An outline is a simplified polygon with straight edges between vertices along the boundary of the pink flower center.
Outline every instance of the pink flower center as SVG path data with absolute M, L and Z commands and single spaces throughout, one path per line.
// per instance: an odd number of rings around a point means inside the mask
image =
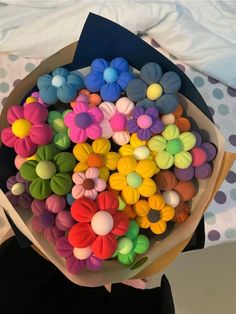
M 139 116 L 137 120 L 137 125 L 142 129 L 147 129 L 151 127 L 152 123 L 152 118 L 148 115 L 144 114 L 140 116 Z
M 95 184 L 93 180 L 89 178 L 87 179 L 85 179 L 82 185 L 85 190 L 92 190 L 94 188 Z
M 90 114 L 86 112 L 82 112 L 82 113 L 77 114 L 75 118 L 75 123 L 79 128 L 84 129 L 88 128 L 93 122 L 93 120 Z
M 110 120 L 110 124 L 113 130 L 113 131 L 117 132 L 124 131 L 125 129 L 126 124 L 127 120 L 126 116 L 119 112 L 116 112 Z
M 99 211 L 93 215 L 91 222 L 91 226 L 93 230 L 97 235 L 104 236 L 110 233 L 113 228 L 114 223 L 113 218 L 111 214 L 105 211 Z

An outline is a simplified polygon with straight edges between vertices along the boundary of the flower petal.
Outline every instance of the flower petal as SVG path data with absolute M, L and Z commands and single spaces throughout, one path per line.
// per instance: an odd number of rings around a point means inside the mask
M 7 112 L 7 119 L 10 124 L 13 124 L 16 120 L 21 119 L 25 118 L 24 117 L 23 107 L 18 105 L 17 105 L 10 107 Z
M 150 129 L 139 129 L 137 132 L 137 134 L 140 140 L 146 141 L 150 139 L 152 135 L 152 133 Z
M 97 236 L 96 240 L 93 242 L 92 247 L 93 254 L 98 258 L 101 259 L 107 259 L 112 257 L 117 248 L 117 241 L 114 235 L 113 234 L 109 234 L 105 236 Z
M 180 132 L 178 128 L 175 124 L 171 124 L 167 125 L 162 133 L 163 137 L 167 140 L 169 141 L 170 140 L 178 138 L 180 136 Z
M 57 96 L 59 100 L 63 103 L 68 103 L 72 101 L 76 98 L 77 93 L 77 89 L 75 85 L 73 84 L 66 83 L 58 87 L 57 92 Z
M 85 261 L 86 266 L 89 270 L 94 271 L 96 271 L 100 269 L 102 265 L 102 261 L 103 260 L 99 259 L 93 255 L 92 255 L 87 259 Z
M 54 244 L 55 244 L 58 239 L 64 235 L 64 232 L 56 227 L 57 226 L 52 226 L 54 227 L 46 228 L 44 231 L 44 236 L 46 239 L 48 241 Z
M 83 269 L 85 266 L 85 262 L 84 260 L 80 260 L 76 259 L 72 254 L 71 256 L 67 257 L 66 262 L 66 269 L 72 274 L 76 275 L 80 273 Z
M 40 178 L 37 178 L 32 181 L 32 182 L 29 189 L 31 194 L 33 198 L 40 200 L 44 200 L 45 199 L 51 194 L 52 194 L 52 190 L 50 186 L 50 180 L 44 180 Z
M 101 88 L 105 83 L 105 81 L 103 77 L 103 73 L 99 72 L 95 71 L 97 72 L 91 72 L 85 77 L 84 82 L 86 89 L 93 93 L 99 92 Z
M 147 217 L 148 216 L 138 216 L 137 218 L 136 216 L 136 221 L 141 228 L 146 229 L 150 227 L 150 222 Z
M 109 120 L 113 117 L 112 116 L 116 113 L 116 108 L 114 104 L 110 102 L 103 102 L 99 105 L 99 109 L 101 109 L 104 115 L 104 119 Z
M 96 108 L 90 108 L 88 111 L 88 113 L 94 118 L 92 119 L 98 123 L 101 122 L 104 118 L 104 116 L 102 110 L 98 109 L 100 108 L 94 107 Z
M 52 80 L 52 76 L 48 74 L 47 74 L 40 76 L 38 80 L 37 81 L 37 85 L 40 90 L 43 87 L 51 85 Z
M 4 128 L 1 134 L 1 138 L 3 143 L 8 147 L 14 147 L 15 144 L 18 139 L 18 137 L 17 137 L 13 134 L 12 129 L 11 127 L 6 127 L 8 128 Z
M 54 156 L 58 153 L 58 152 L 54 145 L 52 144 L 47 144 L 49 145 L 44 145 L 39 147 L 37 151 L 36 156 L 37 161 L 47 160 L 48 161 L 52 161 Z
M 65 236 L 61 236 L 57 241 L 55 245 L 55 249 L 58 255 L 64 257 L 69 257 L 73 252 L 73 248 L 68 241 L 67 237 Z
M 73 149 L 73 155 L 75 156 L 77 160 L 82 162 L 86 162 L 90 154 L 94 152 L 93 151 L 91 145 L 87 143 L 83 143 L 81 144 L 76 144 Z
M 122 236 L 123 235 L 128 231 L 129 223 L 129 218 L 125 213 L 121 212 L 118 212 L 113 215 L 114 226 L 113 224 L 112 234 L 114 234 L 118 236 Z
M 47 85 L 40 88 L 39 93 L 41 99 L 47 104 L 52 105 L 50 104 L 54 104 L 58 101 L 57 92 L 57 87 L 51 85 Z
M 135 148 L 136 148 L 140 146 L 146 146 L 146 141 L 143 141 L 138 138 L 137 133 L 135 133 L 131 135 L 130 139 L 130 143 L 134 149 Z
M 99 172 L 99 170 L 98 169 L 94 167 L 91 167 L 87 169 L 85 173 L 86 178 L 94 179 L 94 180 L 98 178 Z
M 146 97 L 147 85 L 143 80 L 139 79 L 135 79 L 131 81 L 130 81 L 127 86 L 126 91 L 127 97 L 133 101 L 136 102 L 142 100 Z
M 74 202 L 71 207 L 71 213 L 73 218 L 77 221 L 82 222 L 80 223 L 90 222 L 93 216 L 97 211 L 97 208 L 95 202 L 94 202 L 90 199 L 83 197 Z
M 88 112 L 88 105 L 84 104 L 86 103 L 81 102 L 77 102 L 75 106 L 73 108 L 74 113 L 77 114 L 84 112 Z
M 113 152 L 109 152 L 108 154 L 107 152 L 106 159 L 106 163 L 105 163 L 107 168 L 111 170 L 115 170 L 117 167 L 118 160 L 120 159 L 120 155 L 117 153 Z
M 93 190 L 85 190 L 85 197 L 89 198 L 93 200 L 95 200 L 97 198 L 98 192 L 97 193 L 96 189 L 91 189 Z
M 39 216 L 43 214 L 43 213 L 46 209 L 45 204 L 45 200 L 35 200 L 37 199 L 33 200 L 32 204 L 31 205 L 31 209 L 33 213 L 35 216 Z
M 148 107 L 145 112 L 145 114 L 146 114 L 150 116 L 155 119 L 156 118 L 158 118 L 159 114 L 158 109 L 155 107 Z
M 165 221 L 163 220 L 159 220 L 159 221 L 155 223 L 151 223 L 150 226 L 151 231 L 155 234 L 161 234 L 165 232 L 167 225 Z
M 92 144 L 92 148 L 94 152 L 94 153 L 98 154 L 105 155 L 110 151 L 111 146 L 110 142 L 107 139 L 101 138 L 94 140 Z
M 117 197 L 112 192 L 108 191 L 104 191 L 98 195 L 96 202 L 97 206 L 100 210 L 104 210 L 108 212 L 112 215 L 116 212 L 119 206 L 119 202 Z
M 192 156 L 189 152 L 183 151 L 175 155 L 174 160 L 175 158 L 174 163 L 177 168 L 184 169 L 188 168 L 191 165 L 192 161 Z
M 53 133 L 52 129 L 48 124 L 44 123 L 39 123 L 41 124 L 35 124 L 31 127 L 29 136 L 32 142 L 38 145 L 42 145 L 49 144 L 51 141 L 53 137 Z
M 81 129 L 77 127 L 76 128 L 70 129 L 69 132 L 69 136 L 72 142 L 77 143 L 82 143 L 86 141 L 88 136 L 87 137 L 87 133 L 85 129 Z
M 64 122 L 67 127 L 71 128 L 76 127 L 75 120 L 76 114 L 73 112 L 69 112 L 65 115 L 64 120 Z
M 44 227 L 42 225 L 40 221 L 40 218 L 37 216 L 33 216 L 31 220 L 31 223 L 32 229 L 36 231 L 37 232 L 42 233 L 44 231 Z
M 34 160 L 30 160 L 23 163 L 20 169 L 20 173 L 22 177 L 26 180 L 32 181 L 38 177 L 36 173 L 36 167 L 38 163 L 38 162 Z
M 145 97 L 145 98 L 141 100 L 136 103 L 136 107 L 140 107 L 140 106 L 144 108 L 153 107 L 157 106 L 156 105 L 156 102 Z
M 70 73 L 67 77 L 67 83 L 71 84 L 75 86 L 76 90 L 79 90 L 83 88 L 83 80 L 79 74 L 74 73 Z
M 133 188 L 128 186 L 125 186 L 122 191 L 122 197 L 127 204 L 132 205 L 136 203 L 139 199 L 140 198 L 140 194 L 138 190 L 138 189 Z
M 165 201 L 162 195 L 155 195 L 157 194 L 154 195 L 150 197 L 149 196 L 148 202 L 150 207 L 155 210 L 161 210 L 163 209 L 165 205 Z
M 159 152 L 157 153 L 164 151 L 166 146 L 166 142 L 167 142 L 165 138 L 164 137 L 160 135 L 155 135 L 157 136 L 153 136 L 148 142 L 148 146 L 150 150 L 154 152 Z
M 149 203 L 145 200 L 139 200 L 134 206 L 133 208 L 135 212 L 137 215 L 142 217 L 147 216 L 151 208 L 150 209 Z
M 69 231 L 68 236 L 68 240 L 70 244 L 74 247 L 82 248 L 86 247 L 91 246 L 94 241 L 96 238 L 96 236 L 91 227 L 89 223 L 78 223 L 72 227 Z
M 125 157 L 121 157 L 118 162 L 117 165 L 118 172 L 125 176 L 130 173 L 134 171 L 136 171 L 135 170 L 137 166 L 137 162 L 134 157 L 128 156 L 123 156 Z
M 145 180 L 144 178 L 142 185 L 138 188 L 140 195 L 145 197 L 149 197 L 155 194 L 157 189 L 155 182 L 151 179 L 147 178 Z
M 86 129 L 87 136 L 91 139 L 95 140 L 96 139 L 100 137 L 101 137 L 102 133 L 102 129 L 99 124 L 95 123 L 93 124 Z
M 167 114 L 171 113 L 175 111 L 178 105 L 178 97 L 174 94 L 163 94 L 159 99 L 155 101 L 155 105 L 158 109 L 161 115 L 162 114 Z
M 103 180 L 99 178 L 98 178 L 96 183 L 95 185 L 95 189 L 99 192 L 101 192 L 105 190 L 106 188 L 106 182 Z
M 121 93 L 121 87 L 115 82 L 111 82 L 113 83 L 106 83 L 101 87 L 100 91 L 100 95 L 104 101 L 112 101 L 110 102 L 116 101 L 119 97 Z
M 12 205 L 13 206 L 19 206 L 19 200 L 20 196 L 19 196 L 12 194 L 13 193 L 9 191 L 5 194 L 9 201 Z
M 116 109 L 120 112 L 127 116 L 128 115 L 130 115 L 134 108 L 134 104 L 131 100 L 126 97 L 121 97 L 121 98 L 117 100 L 116 105 Z
M 35 124 L 42 123 L 46 121 L 48 116 L 48 111 L 46 107 L 38 103 L 31 103 L 30 106 L 28 106 L 24 107 L 24 116 L 30 123 Z
M 196 142 L 196 138 L 194 134 L 190 132 L 185 132 L 181 133 L 179 137 L 181 140 L 183 144 L 184 148 L 184 150 L 188 151 L 192 149 L 195 146 Z
M 75 166 L 76 162 L 76 161 L 73 155 L 69 152 L 62 152 L 55 155 L 53 161 L 56 167 L 58 172 L 67 173 L 67 172 L 71 172 Z
M 72 175 L 72 179 L 75 184 L 82 184 L 86 178 L 85 173 L 81 172 L 77 172 Z
M 74 199 L 79 199 L 83 197 L 84 195 L 85 197 L 85 190 L 82 185 L 78 184 L 77 184 L 75 185 L 74 185 L 71 192 Z
M 141 234 L 142 235 L 138 235 L 136 239 L 134 241 L 133 251 L 138 254 L 142 254 L 146 252 L 148 250 L 149 246 L 150 245 L 149 240 L 146 236 Z
M 165 207 L 161 209 L 161 219 L 165 221 L 169 221 L 174 217 L 175 213 L 174 207 L 173 209 L 171 206 L 167 206 L 167 204 Z
M 136 172 L 143 178 L 150 178 L 159 171 L 158 170 L 158 169 L 155 162 L 152 160 L 140 160 L 136 168 Z
M 74 172 L 80 172 L 85 171 L 88 167 L 87 163 L 85 162 L 80 162 L 78 163 L 77 163 L 74 169 Z
M 175 72 L 170 71 L 165 73 L 164 73 L 160 81 L 160 85 L 161 84 L 163 88 L 165 93 L 168 94 L 172 94 L 178 92 L 181 86 L 181 79 L 179 75 Z
M 71 175 L 67 173 L 58 173 L 54 175 L 51 180 L 50 183 L 51 188 L 54 193 L 61 196 L 65 195 L 70 192 L 73 184 L 72 182 Z
M 105 167 L 100 168 L 99 171 L 99 177 L 105 181 L 107 182 L 107 181 L 109 177 L 109 170 L 108 168 L 104 166 Z
M 150 128 L 151 132 L 155 135 L 156 134 L 158 134 L 162 132 L 164 128 L 164 125 L 162 121 L 158 119 L 156 119 L 153 123 L 151 127 Z
M 91 65 L 91 70 L 95 72 L 98 72 L 103 73 L 106 68 L 109 67 L 109 63 L 104 59 L 102 58 L 98 58 L 94 60 Z
M 104 119 L 100 124 L 100 126 L 102 129 L 102 134 L 101 136 L 106 139 L 111 138 L 113 134 L 113 129 L 112 129 L 109 121 Z
M 140 74 L 140 78 L 143 80 L 149 85 L 153 83 L 157 83 L 161 80 L 162 74 L 162 69 L 159 64 L 152 62 L 145 64 L 141 69 Z
M 135 119 L 131 119 L 127 121 L 126 126 L 127 130 L 131 133 L 135 133 L 139 131 L 139 128 L 137 124 L 137 120 Z M 140 108 L 139 106 L 138 108 Z
M 18 180 L 17 181 L 16 176 L 12 176 L 8 178 L 6 183 L 8 191 L 9 190 L 11 190 L 11 189 L 16 182 L 17 184 Z
M 133 149 L 132 145 L 128 144 L 125 145 L 123 145 L 119 148 L 119 152 L 121 156 L 133 156 L 134 147 Z
M 120 145 L 120 146 L 128 143 L 130 139 L 130 135 L 128 131 L 122 131 L 118 132 L 114 132 L 113 136 L 112 137 L 113 141 L 117 144 Z
M 127 60 L 122 57 L 117 57 L 115 58 L 111 61 L 110 66 L 115 69 L 118 73 L 119 74 L 123 72 L 127 72 L 129 69 L 129 65 L 127 61 Z
M 120 191 L 124 189 L 123 188 L 127 185 L 125 176 L 117 172 L 118 173 L 114 173 L 110 176 L 109 181 L 109 183 L 112 189 Z
M 167 169 L 171 168 L 175 161 L 175 157 L 173 156 L 169 153 L 165 151 L 161 151 L 155 156 L 155 160 L 157 165 L 160 169 Z
M 134 75 L 130 72 L 122 72 L 119 76 L 117 80 L 117 82 L 123 91 L 124 90 L 125 90 L 129 82 L 133 80 L 134 79 Z

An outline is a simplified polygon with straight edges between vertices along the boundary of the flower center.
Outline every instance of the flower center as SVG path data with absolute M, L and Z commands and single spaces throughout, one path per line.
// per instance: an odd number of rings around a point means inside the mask
M 54 77 L 53 75 L 52 81 L 52 85 L 56 87 L 59 87 L 65 84 L 66 82 L 66 81 L 65 77 L 64 77 L 60 75 L 55 75 Z
M 126 178 L 127 182 L 128 185 L 133 188 L 138 188 L 142 183 L 142 179 L 140 175 L 136 172 L 135 171 L 130 173 L 129 173 Z
M 91 167 L 100 168 L 104 166 L 104 160 L 102 156 L 99 154 L 93 153 L 91 154 L 90 154 L 87 160 L 87 163 L 89 167 Z
M 180 139 L 173 139 L 169 141 L 168 141 L 166 145 L 166 151 L 171 154 L 174 155 L 182 151 L 182 143 Z
M 140 116 L 139 116 L 137 120 L 137 125 L 142 129 L 147 129 L 151 127 L 152 123 L 152 118 L 148 115 L 144 114 Z
M 40 216 L 40 221 L 43 227 L 48 228 L 52 227 L 55 223 L 55 219 L 54 214 L 47 211 L 44 211 Z
M 119 239 L 118 248 L 117 248 L 119 252 L 119 253 L 123 254 L 127 254 L 131 252 L 133 248 L 133 242 L 127 237 L 123 237 Z
M 84 260 L 90 257 L 92 253 L 91 247 L 89 245 L 88 247 L 82 248 L 78 248 L 74 247 L 73 252 L 74 257 L 80 260 Z
M 18 196 L 24 193 L 25 191 L 25 187 L 23 183 L 16 183 L 12 186 L 11 190 L 12 194 Z
M 93 180 L 94 179 L 87 178 L 89 179 L 85 179 L 82 185 L 85 190 L 92 190 L 94 188 L 95 184 Z
M 90 114 L 86 112 L 82 112 L 82 113 L 77 114 L 75 118 L 75 124 L 82 129 L 85 129 L 89 127 L 93 122 L 93 120 Z
M 110 124 L 113 130 L 113 131 L 118 132 L 122 131 L 124 130 L 126 125 L 127 119 L 122 113 L 118 112 L 116 112 L 112 117 L 110 120 Z
M 110 232 L 113 228 L 114 223 L 113 218 L 110 213 L 109 213 L 105 211 L 99 211 L 93 215 L 91 222 L 91 226 L 93 230 L 97 235 L 104 236 L 110 233 Z
M 12 131 L 14 135 L 20 138 L 23 138 L 29 135 L 31 127 L 31 123 L 28 120 L 24 119 L 17 119 L 12 125 Z
M 36 174 L 42 179 L 51 179 L 54 175 L 56 172 L 56 168 L 54 164 L 50 161 L 41 161 L 37 164 L 36 169 Z
M 161 216 L 161 214 L 159 210 L 155 210 L 151 209 L 148 214 L 147 216 L 149 221 L 152 223 L 154 223 L 160 220 Z
M 135 148 L 133 152 L 133 156 L 134 156 L 136 160 L 141 160 L 148 159 L 150 155 L 150 150 L 145 146 L 140 146 L 136 148 Z
M 156 83 L 154 83 L 150 85 L 147 89 L 147 98 L 151 100 L 157 100 L 162 95 L 163 91 L 163 90 L 160 84 Z
M 103 74 L 103 76 L 104 80 L 108 83 L 116 82 L 118 78 L 118 74 L 116 70 L 113 68 L 109 67 L 107 68 L 106 68 Z

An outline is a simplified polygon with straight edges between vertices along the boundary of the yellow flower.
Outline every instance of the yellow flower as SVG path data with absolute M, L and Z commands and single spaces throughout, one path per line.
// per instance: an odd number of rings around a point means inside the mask
M 134 157 L 130 156 L 124 156 L 119 159 L 117 164 L 117 168 L 118 172 L 115 173 L 110 176 L 109 181 L 110 187 L 114 190 L 122 191 L 121 192 L 122 197 L 126 203 L 130 205 L 135 204 L 139 200 L 140 196 L 148 197 L 156 193 L 157 188 L 155 182 L 151 178 L 154 174 L 158 173 L 159 170 L 153 160 L 141 160 L 137 162 Z
M 107 181 L 111 170 L 115 170 L 117 167 L 117 163 L 120 157 L 119 153 L 114 152 L 110 152 L 111 145 L 108 139 L 100 138 L 93 141 L 92 145 L 85 143 L 76 144 L 73 150 L 73 153 L 76 159 L 79 161 L 75 167 L 73 172 L 82 172 L 90 167 L 94 167 L 99 169 L 99 177 L 106 181 Z
M 161 234 L 165 232 L 167 226 L 166 222 L 171 220 L 175 214 L 174 208 L 170 206 L 165 204 L 164 198 L 160 195 L 154 195 L 148 198 L 148 201 L 144 200 L 139 200 L 134 206 L 134 210 L 137 215 L 136 220 L 140 227 L 145 229 L 150 228 L 153 233 L 157 234 Z

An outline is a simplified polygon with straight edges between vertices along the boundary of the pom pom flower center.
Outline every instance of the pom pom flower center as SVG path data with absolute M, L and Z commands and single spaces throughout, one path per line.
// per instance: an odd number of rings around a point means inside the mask
M 173 140 L 169 140 L 166 145 L 166 151 L 171 154 L 174 155 L 175 155 L 180 152 L 182 151 L 183 147 L 182 148 L 182 143 L 180 139 L 171 139 Z
M 95 184 L 93 180 L 89 178 L 87 179 L 85 179 L 82 185 L 85 190 L 92 190 L 94 188 Z
M 116 112 L 110 120 L 110 124 L 114 132 L 119 132 L 124 130 L 126 125 L 127 119 L 122 113 L 118 112 Z
M 80 260 L 84 260 L 88 258 L 92 255 L 92 251 L 90 246 L 83 248 L 76 248 L 76 246 L 73 250 L 73 254 L 75 257 L 76 258 Z
M 114 222 L 112 217 L 111 214 L 106 211 L 100 211 L 96 213 L 95 213 L 91 221 L 91 226 L 93 230 L 97 235 L 104 236 L 110 233 L 113 228 Z
M 84 112 L 80 112 L 82 113 L 77 114 L 75 118 L 75 122 L 76 126 L 77 126 L 82 129 L 86 129 L 87 128 L 93 123 L 93 119 L 92 118 L 89 114 L 90 113 Z
M 23 183 L 16 183 L 12 186 L 11 190 L 12 194 L 18 196 L 24 193 L 25 192 L 25 188 Z
M 136 147 L 133 152 L 133 157 L 134 155 L 135 159 L 140 160 L 144 160 L 149 158 L 150 154 L 150 150 L 145 146 L 138 146 L 140 147 Z
M 56 87 L 59 87 L 65 84 L 66 82 L 66 80 L 63 76 L 59 75 L 55 75 L 54 77 L 53 75 L 52 81 L 52 85 Z
M 136 188 L 140 187 L 142 183 L 142 179 L 140 175 L 136 172 L 135 171 L 128 174 L 126 180 L 127 178 L 127 183 L 130 187 L 135 188 Z
M 150 222 L 153 223 L 158 222 L 160 220 L 161 216 L 160 211 L 151 209 L 148 214 L 149 215 L 147 215 Z
M 103 74 L 103 76 L 104 80 L 108 83 L 112 83 L 117 81 L 118 77 L 118 73 L 117 72 L 114 68 L 113 68 L 110 67 L 106 68 Z
M 162 86 L 161 85 L 157 83 L 154 83 L 150 85 L 147 89 L 147 98 L 151 100 L 156 100 L 161 97 L 161 96 L 163 92 Z
M 139 116 L 137 120 L 137 125 L 142 129 L 147 129 L 151 127 L 152 125 L 152 118 L 148 115 L 144 114 L 140 116 Z
M 102 156 L 98 154 L 94 153 L 90 154 L 87 160 L 87 163 L 89 167 L 91 167 L 100 168 L 104 166 L 104 161 Z
M 50 161 L 40 161 L 36 167 L 36 174 L 42 179 L 47 180 L 45 179 L 50 179 L 54 176 L 56 172 L 56 168 L 54 164 Z
M 12 126 L 12 131 L 14 135 L 20 138 L 23 138 L 29 135 L 31 127 L 31 123 L 28 120 L 24 119 L 19 119 L 15 121 Z

